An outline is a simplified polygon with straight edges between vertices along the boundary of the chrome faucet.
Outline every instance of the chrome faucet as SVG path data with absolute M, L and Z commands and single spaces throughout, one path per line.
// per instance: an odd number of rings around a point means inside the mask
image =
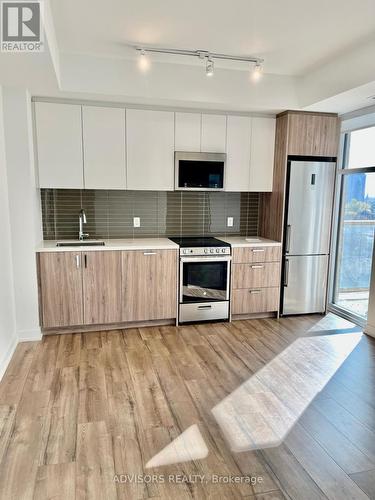
M 87 222 L 86 214 L 84 209 L 81 209 L 79 213 L 79 240 L 81 241 L 85 239 L 85 238 L 89 236 L 89 233 L 84 233 L 83 230 L 83 224 L 86 224 Z

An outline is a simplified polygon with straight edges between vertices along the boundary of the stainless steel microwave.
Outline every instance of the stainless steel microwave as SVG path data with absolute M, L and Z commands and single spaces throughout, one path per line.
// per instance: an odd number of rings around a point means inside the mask
M 175 152 L 175 190 L 213 191 L 217 191 L 224 190 L 226 154 L 222 153 L 188 152 Z

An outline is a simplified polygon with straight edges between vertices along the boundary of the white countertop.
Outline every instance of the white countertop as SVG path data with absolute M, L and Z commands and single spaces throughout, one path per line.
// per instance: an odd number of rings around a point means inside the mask
M 233 236 L 219 237 L 217 238 L 228 243 L 233 247 L 252 247 L 263 246 L 261 247 L 268 246 L 281 246 L 281 242 L 276 241 L 260 237 L 255 237 Z
M 57 247 L 56 245 L 58 241 L 66 243 L 74 240 L 48 240 L 42 241 L 36 249 L 36 252 L 67 252 L 94 251 L 127 250 L 152 250 L 179 249 L 178 245 L 167 238 L 137 238 L 133 239 L 129 238 L 130 239 L 120 239 L 98 240 L 106 242 L 104 246 L 71 246 Z

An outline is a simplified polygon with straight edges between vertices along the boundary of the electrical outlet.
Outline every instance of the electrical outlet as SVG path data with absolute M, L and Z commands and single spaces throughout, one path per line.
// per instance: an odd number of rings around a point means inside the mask
M 140 217 L 133 217 L 133 227 L 138 228 L 139 228 L 141 224 L 140 221 Z
M 227 227 L 233 227 L 234 223 L 234 221 L 233 217 L 227 217 Z

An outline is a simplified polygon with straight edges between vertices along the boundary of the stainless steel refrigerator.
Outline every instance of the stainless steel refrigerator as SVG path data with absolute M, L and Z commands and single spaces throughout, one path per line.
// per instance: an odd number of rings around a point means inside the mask
M 297 161 L 288 161 L 285 217 L 283 263 L 283 281 L 281 307 L 283 315 L 325 312 L 326 298 L 331 226 L 335 179 L 336 163 L 331 161 Z

